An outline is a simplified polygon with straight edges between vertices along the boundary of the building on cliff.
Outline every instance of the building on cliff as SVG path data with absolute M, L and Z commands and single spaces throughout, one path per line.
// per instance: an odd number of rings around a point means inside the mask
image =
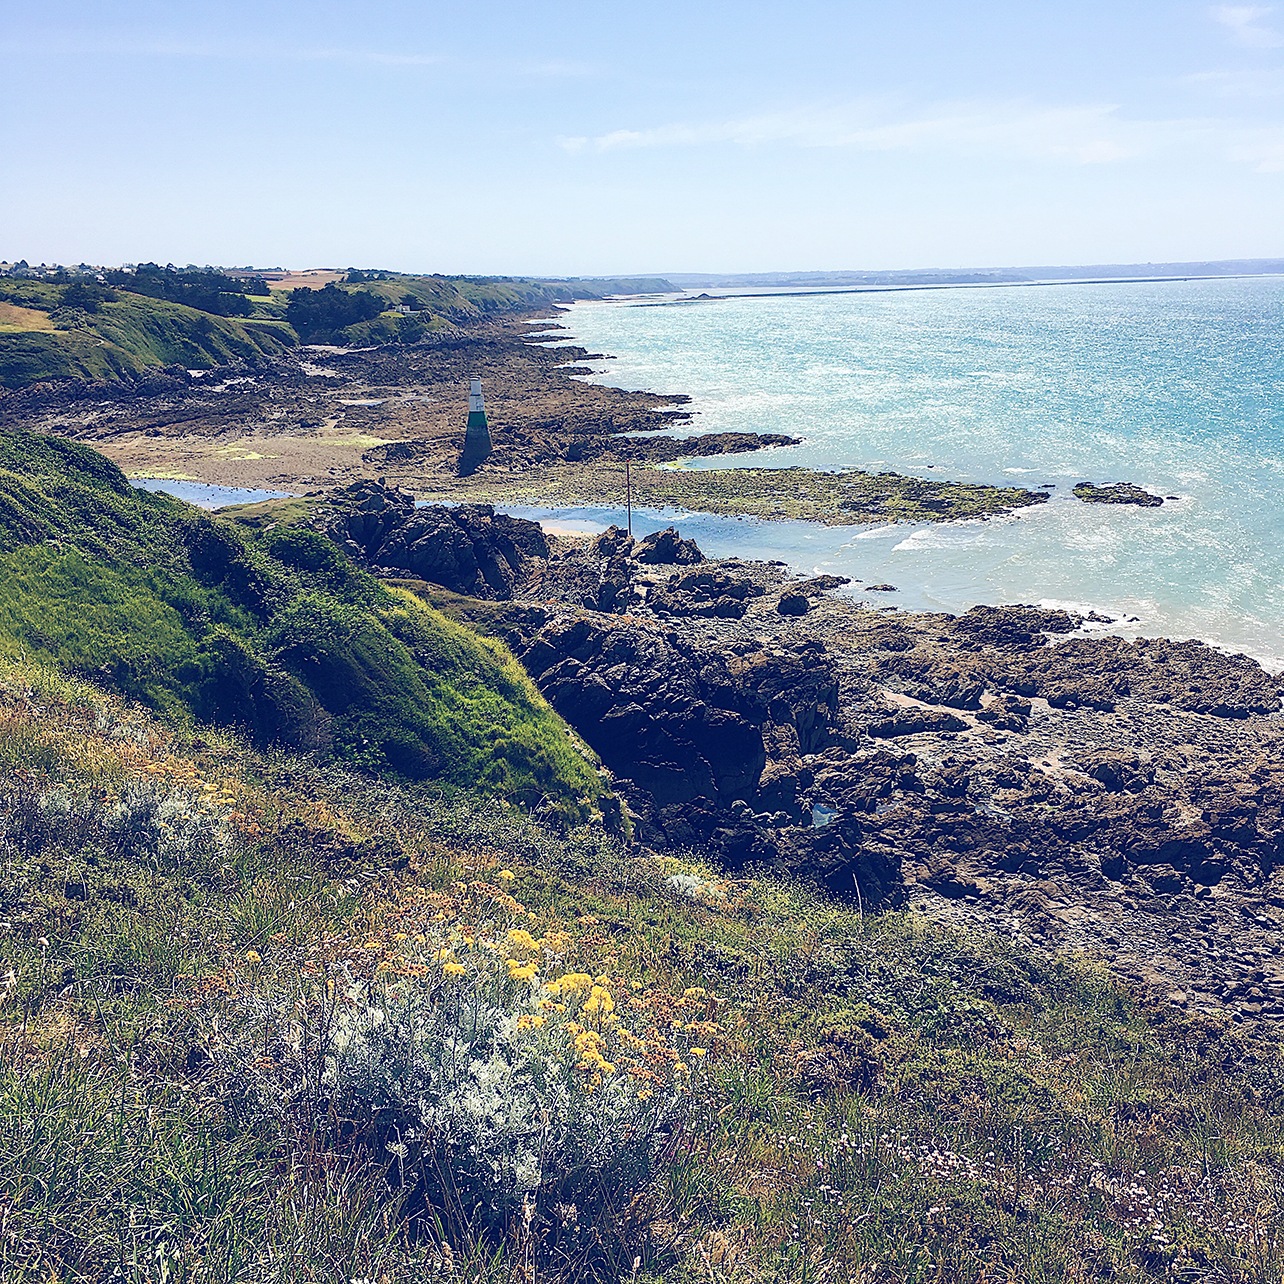
M 472 377 L 470 382 L 469 405 L 464 446 L 459 461 L 459 474 L 464 475 L 473 473 L 493 449 L 485 412 L 480 377 Z

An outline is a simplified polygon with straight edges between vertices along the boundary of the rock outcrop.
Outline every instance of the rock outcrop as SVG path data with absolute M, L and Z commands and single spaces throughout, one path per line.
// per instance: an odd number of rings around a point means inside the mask
M 1084 502 L 1094 503 L 1135 505 L 1145 507 L 1161 506 L 1164 502 L 1163 497 L 1155 495 L 1131 483 L 1122 482 L 1106 485 L 1098 485 L 1088 482 L 1080 482 L 1073 489 L 1074 496 Z
M 323 514 L 330 534 L 354 557 L 379 571 L 400 572 L 471 596 L 490 599 L 511 599 L 517 584 L 550 556 L 547 540 L 539 523 L 496 513 L 491 505 L 432 506 L 417 507 L 412 496 L 378 482 L 363 482 L 329 495 L 329 511 Z

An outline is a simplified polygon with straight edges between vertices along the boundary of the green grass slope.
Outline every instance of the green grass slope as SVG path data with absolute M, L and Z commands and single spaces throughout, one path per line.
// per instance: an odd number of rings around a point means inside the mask
M 293 331 L 282 322 L 219 317 L 183 305 L 124 291 L 113 292 L 114 299 L 91 303 L 92 310 L 64 306 L 64 296 L 75 287 L 14 279 L 0 281 L 0 302 L 50 318 L 54 329 L 0 328 L 0 386 L 19 387 L 42 380 L 72 378 L 97 380 L 115 378 L 170 364 L 204 369 L 233 360 L 278 353 L 298 344 Z
M 193 734 L 40 666 L 0 663 L 0 1278 L 18 1284 L 185 1281 L 419 1284 L 662 1284 L 1176 1284 L 1275 1284 L 1284 1269 L 1284 1071 L 1278 1042 L 1145 1001 L 1086 960 L 1053 958 L 984 932 L 946 929 L 908 912 L 873 916 L 759 875 L 727 882 L 700 865 L 630 853 L 598 828 L 557 836 L 511 810 L 278 755 L 264 756 L 216 733 Z
M 575 820 L 613 802 L 588 757 L 504 647 L 448 620 L 409 593 L 390 589 L 351 566 L 330 542 L 312 532 L 282 528 L 261 532 L 203 513 L 167 496 L 135 490 L 112 463 L 81 445 L 25 433 L 0 432 L 0 657 L 38 659 L 103 681 L 172 718 L 239 726 L 260 745 L 276 741 L 367 769 L 492 793 Z
M 657 278 L 632 281 L 552 281 L 518 278 L 455 277 L 383 273 L 379 279 L 347 284 L 339 288 L 370 293 L 385 301 L 390 310 L 412 297 L 416 311 L 408 316 L 389 311 L 373 319 L 345 327 L 342 335 L 344 341 L 354 346 L 393 342 L 412 342 L 435 330 L 472 324 L 492 316 L 550 306 L 579 299 L 601 298 L 610 293 L 672 290 L 671 285 Z

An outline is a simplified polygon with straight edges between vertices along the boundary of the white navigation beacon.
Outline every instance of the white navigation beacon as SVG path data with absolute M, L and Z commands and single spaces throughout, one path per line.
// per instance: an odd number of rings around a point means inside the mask
M 474 413 L 484 415 L 484 402 L 481 385 L 481 378 L 472 376 L 470 384 L 469 407 L 470 418 Z

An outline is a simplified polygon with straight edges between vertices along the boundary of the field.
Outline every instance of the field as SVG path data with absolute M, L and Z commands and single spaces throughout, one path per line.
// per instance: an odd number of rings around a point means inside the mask
M 54 325 L 48 314 L 37 309 L 22 307 L 10 303 L 0 302 L 0 333 L 17 333 L 35 331 L 53 331 Z

